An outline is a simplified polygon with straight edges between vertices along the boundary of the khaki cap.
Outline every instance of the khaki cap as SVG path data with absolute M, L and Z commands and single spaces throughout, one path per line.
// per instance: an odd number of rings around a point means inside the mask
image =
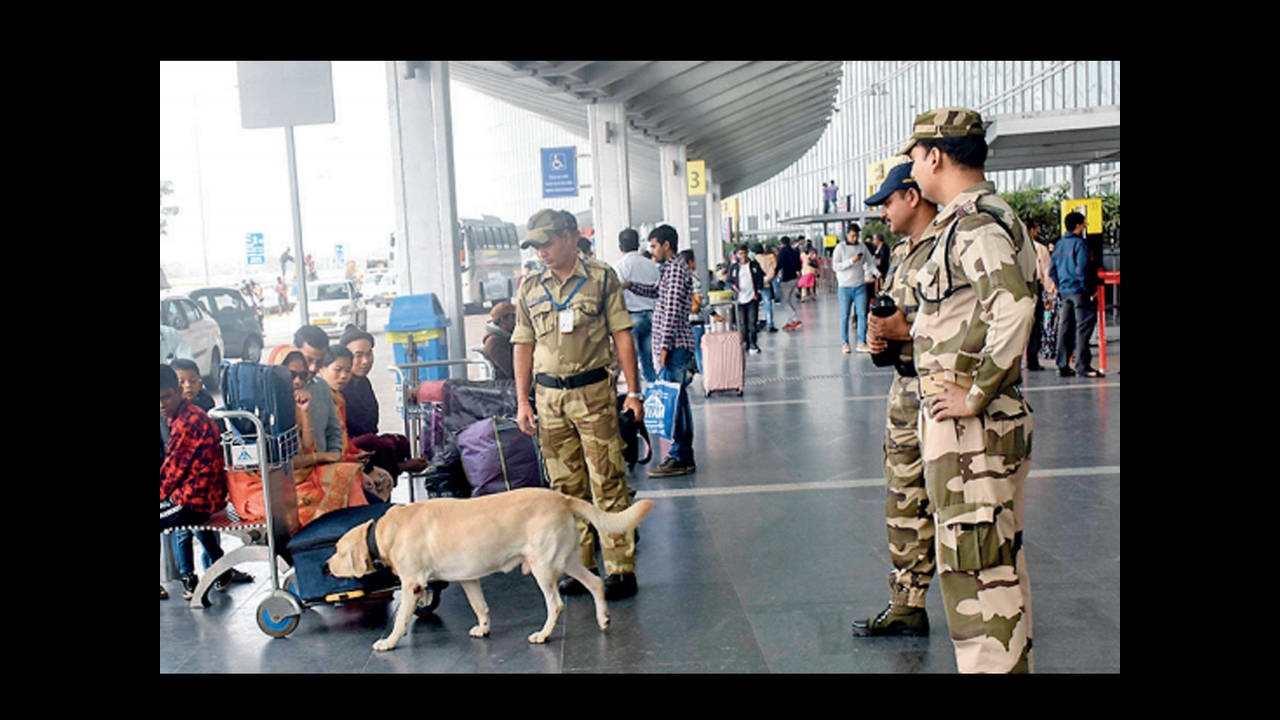
M 549 209 L 543 209 L 531 216 L 527 226 L 528 231 L 520 246 L 522 248 L 527 248 L 531 246 L 540 247 L 549 242 L 554 236 L 558 235 L 566 230 L 577 229 L 576 219 L 571 213 Z
M 946 107 L 925 112 L 917 116 L 914 122 L 914 131 L 899 154 L 907 156 L 918 140 L 931 138 L 952 137 L 962 137 L 970 135 L 986 136 L 981 114 L 972 109 L 961 107 Z

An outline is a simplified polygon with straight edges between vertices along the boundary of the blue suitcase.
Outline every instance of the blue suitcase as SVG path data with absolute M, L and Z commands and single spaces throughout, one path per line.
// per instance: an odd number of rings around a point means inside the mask
M 364 522 L 379 518 L 394 505 L 387 503 L 375 503 L 368 505 L 341 509 L 329 512 L 312 521 L 291 538 L 286 546 L 286 558 L 294 566 L 298 598 L 305 603 L 318 603 L 339 595 L 344 599 L 370 595 L 399 588 L 399 578 L 386 568 L 360 578 L 339 578 L 325 572 L 324 565 L 334 555 L 336 544 L 345 533 Z

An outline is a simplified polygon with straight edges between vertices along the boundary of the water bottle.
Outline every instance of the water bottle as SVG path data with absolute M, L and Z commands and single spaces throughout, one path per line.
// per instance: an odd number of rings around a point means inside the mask
M 872 353 L 871 358 L 875 366 L 882 367 L 895 366 L 902 352 L 904 341 L 900 340 L 886 340 L 887 346 L 882 352 Z M 869 310 L 874 316 L 881 318 L 887 318 L 897 313 L 897 306 L 890 296 L 886 294 L 877 295 L 870 305 Z

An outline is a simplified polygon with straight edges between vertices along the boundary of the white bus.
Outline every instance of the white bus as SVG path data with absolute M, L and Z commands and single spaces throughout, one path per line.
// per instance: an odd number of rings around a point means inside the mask
M 460 234 L 463 246 L 460 259 L 464 313 L 469 314 L 487 313 L 496 303 L 513 298 L 522 268 L 522 258 L 519 246 L 521 235 L 513 223 L 505 222 L 496 217 L 485 215 L 480 219 L 461 219 Z

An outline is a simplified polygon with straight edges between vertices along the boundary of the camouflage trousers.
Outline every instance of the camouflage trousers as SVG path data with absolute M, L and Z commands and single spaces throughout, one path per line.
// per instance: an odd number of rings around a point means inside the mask
M 539 443 L 552 489 L 591 502 L 603 512 L 619 512 L 629 507 L 632 494 L 627 485 L 623 442 L 619 433 L 615 392 L 612 383 L 602 381 L 582 388 L 556 389 L 536 385 Z M 633 530 L 624 534 L 604 535 L 600 538 L 605 574 L 634 573 L 635 544 Z M 586 520 L 577 519 L 582 564 L 589 569 L 596 567 L 596 533 Z
M 924 481 L 918 430 L 919 412 L 919 378 L 898 375 L 889 390 L 886 429 L 883 445 L 886 486 L 886 526 L 893 569 L 888 576 L 893 604 L 923 608 L 929 585 L 935 573 L 934 520 Z
M 1032 619 L 1031 592 L 1023 541 L 1024 485 L 1030 462 L 1032 420 L 1024 400 L 1004 393 L 994 399 L 980 416 L 934 421 L 922 407 L 920 425 L 922 454 L 928 498 L 934 508 L 939 582 L 959 672 L 1032 672 Z

